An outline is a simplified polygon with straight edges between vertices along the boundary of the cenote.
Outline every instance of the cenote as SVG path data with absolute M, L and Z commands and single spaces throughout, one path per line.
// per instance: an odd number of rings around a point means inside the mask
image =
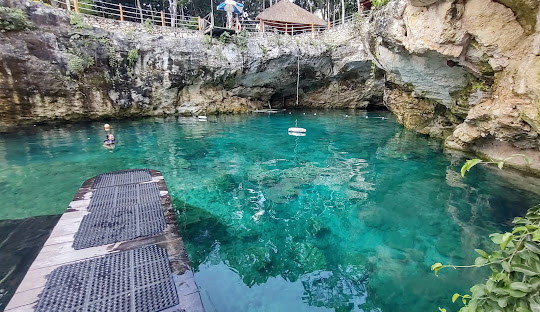
M 101 146 L 105 134 L 101 122 L 30 127 L 2 134 L 0 138 L 0 219 L 18 219 L 62 213 L 83 181 L 100 173 L 131 168 L 153 168 L 163 173 L 178 213 L 178 222 L 195 274 L 206 311 L 437 311 L 439 307 L 453 308 L 450 299 L 454 292 L 464 292 L 472 285 L 484 280 L 485 272 L 478 270 L 442 270 L 437 278 L 429 269 L 434 262 L 461 264 L 474 262 L 474 248 L 490 248 L 489 233 L 508 229 L 512 219 L 540 200 L 540 195 L 523 190 L 506 181 L 499 170 L 483 166 L 476 167 L 463 179 L 458 172 L 466 157 L 444 152 L 440 141 L 405 130 L 387 111 L 301 111 L 272 115 L 228 116 L 209 117 L 207 121 L 177 117 L 118 121 L 110 122 L 119 143 L 113 151 Z M 286 131 L 295 124 L 308 130 L 305 137 L 290 136 Z

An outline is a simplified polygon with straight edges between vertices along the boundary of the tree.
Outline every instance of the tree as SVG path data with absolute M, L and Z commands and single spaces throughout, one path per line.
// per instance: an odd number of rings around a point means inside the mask
M 177 10 L 178 5 L 177 0 L 169 0 L 169 9 L 171 16 L 171 27 L 175 27 L 176 26 Z

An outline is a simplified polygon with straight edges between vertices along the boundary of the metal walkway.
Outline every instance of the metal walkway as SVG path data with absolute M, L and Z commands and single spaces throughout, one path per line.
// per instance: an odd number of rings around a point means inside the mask
M 146 312 L 163 311 L 204 311 L 179 231 L 166 186 L 161 173 L 153 170 L 128 170 L 103 174 L 88 180 L 84 183 L 53 231 L 5 310 L 10 312 L 29 311 L 142 311 Z

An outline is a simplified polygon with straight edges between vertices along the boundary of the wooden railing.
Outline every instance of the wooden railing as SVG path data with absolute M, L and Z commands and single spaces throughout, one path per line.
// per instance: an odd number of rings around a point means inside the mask
M 108 2 L 100 0 L 94 0 L 90 3 L 86 2 L 82 3 L 77 0 L 51 0 L 51 3 L 57 6 L 73 12 L 97 16 L 110 19 L 114 19 L 124 21 L 138 22 L 146 25 L 150 25 L 186 28 L 195 30 L 199 30 L 199 22 L 198 18 L 184 15 L 173 15 L 167 12 L 142 8 L 141 9 Z
M 205 35 L 215 28 L 226 29 L 222 27 L 216 27 L 214 23 L 214 17 L 211 12 L 203 18 L 184 15 L 174 15 L 169 12 L 155 10 L 150 7 L 143 7 L 139 8 L 127 6 L 123 6 L 117 3 L 112 3 L 101 0 L 95 0 L 88 2 L 80 2 L 77 0 L 50 0 L 52 5 L 56 7 L 60 7 L 76 13 L 86 14 L 111 19 L 141 23 L 150 26 L 174 27 L 201 31 Z M 240 20 L 240 28 L 235 21 L 232 31 L 245 30 L 249 32 L 261 32 L 280 33 L 294 35 L 304 33 L 319 33 L 327 30 L 338 29 L 354 20 L 356 14 L 353 14 L 324 25 L 289 23 L 277 23 L 270 21 L 251 20 L 247 19 Z M 367 16 L 369 11 L 364 11 L 360 16 Z

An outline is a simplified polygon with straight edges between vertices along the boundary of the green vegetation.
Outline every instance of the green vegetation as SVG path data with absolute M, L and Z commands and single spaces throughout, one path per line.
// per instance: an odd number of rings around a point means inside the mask
M 96 15 L 97 15 L 97 11 L 95 10 L 95 6 L 94 1 L 90 0 L 78 0 L 79 12 L 83 14 Z
M 263 58 L 266 58 L 268 54 L 268 48 L 262 45 L 259 45 L 260 49 L 261 47 L 262 53 Z
M 247 44 L 249 37 L 249 33 L 247 30 L 243 30 L 235 36 L 235 42 L 240 49 L 242 51 L 243 51 L 247 48 Z
M 187 28 L 190 29 L 195 30 L 199 30 L 199 25 L 198 18 L 196 17 L 191 17 L 188 22 L 188 24 Z
M 490 267 L 491 274 L 485 283 L 475 285 L 470 289 L 471 293 L 463 295 L 456 293 L 452 296 L 452 303 L 460 298 L 464 306 L 458 311 L 463 312 L 488 311 L 511 312 L 521 312 L 540 311 L 540 204 L 529 209 L 525 217 L 518 217 L 513 220 L 514 227 L 512 232 L 490 234 L 490 238 L 498 247 L 490 253 L 480 249 L 475 249 L 479 256 L 473 265 L 444 265 L 436 262 L 431 268 L 437 274 L 443 268 L 453 268 Z M 530 163 L 529 159 L 520 154 L 515 154 L 499 162 L 485 162 L 479 159 L 468 160 L 461 169 L 462 176 L 474 166 L 481 163 L 496 164 L 502 169 L 505 162 L 514 157 L 523 157 Z M 446 312 L 446 309 L 438 308 L 442 312 Z
M 69 75 L 80 76 L 85 70 L 94 65 L 94 59 L 83 53 L 78 49 L 70 48 L 69 51 L 68 69 Z
M 218 40 L 220 40 L 218 41 L 224 44 L 227 44 L 231 42 L 232 38 L 232 36 L 227 32 L 223 32 L 220 36 Z
M 23 30 L 30 29 L 34 26 L 29 20 L 25 12 L 19 9 L 15 9 L 6 7 L 0 7 L 0 31 L 4 32 L 5 31 L 18 31 Z
M 390 1 L 388 0 L 372 0 L 372 5 L 374 8 L 378 8 L 382 7 L 388 3 Z
M 128 65 L 130 68 L 134 67 L 134 66 L 137 61 L 139 57 L 138 50 L 136 49 L 132 49 L 128 51 L 128 56 L 127 61 L 128 59 Z
M 154 28 L 154 24 L 150 19 L 146 19 L 144 23 L 144 27 L 147 32 L 151 32 Z
M 74 13 L 70 15 L 70 24 L 75 28 L 79 30 L 90 28 L 90 27 L 84 20 L 81 14 Z
M 202 38 L 202 42 L 204 47 L 208 49 L 212 44 L 212 37 L 209 35 L 204 35 Z
M 490 86 L 487 85 L 481 81 L 474 81 L 476 82 L 472 82 L 471 89 L 473 91 L 488 91 L 490 90 Z

